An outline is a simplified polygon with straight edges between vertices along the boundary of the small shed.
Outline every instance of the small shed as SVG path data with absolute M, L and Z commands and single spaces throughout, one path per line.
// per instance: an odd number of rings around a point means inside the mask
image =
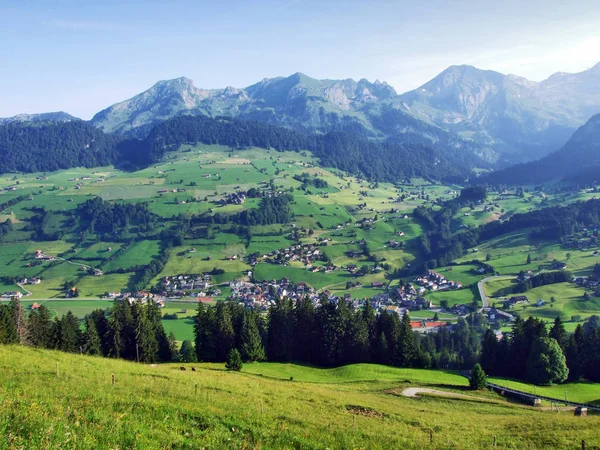
M 583 407 L 579 406 L 575 408 L 574 413 L 575 416 L 587 416 L 588 414 L 588 409 L 587 407 Z

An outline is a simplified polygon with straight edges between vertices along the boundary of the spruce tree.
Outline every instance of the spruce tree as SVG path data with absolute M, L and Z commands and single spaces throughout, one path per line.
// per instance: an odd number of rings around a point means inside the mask
M 586 339 L 583 327 L 579 324 L 578 324 L 573 334 L 569 338 L 565 353 L 567 365 L 569 369 L 569 381 L 579 381 L 584 376 L 586 364 Z
M 194 326 L 195 342 L 195 346 L 197 358 L 198 361 L 215 361 L 216 357 L 215 342 L 215 330 L 214 309 L 210 307 L 206 307 L 202 302 L 199 302 Z
M 262 361 L 266 358 L 263 344 L 256 321 L 255 314 L 252 312 L 245 312 L 241 336 L 241 354 L 244 361 L 249 362 Z
M 293 355 L 293 344 L 294 318 L 292 314 L 292 305 L 289 299 L 284 298 L 276 300 L 274 304 L 270 306 L 268 315 L 267 352 L 268 360 L 275 362 L 285 362 L 290 360 Z
M 91 313 L 86 317 L 94 322 L 97 332 L 101 342 L 101 348 L 103 356 L 107 356 L 111 354 L 112 341 L 112 335 L 108 318 L 107 317 L 105 311 L 98 309 L 91 312 Z
M 389 353 L 390 355 L 389 346 L 385 335 L 382 331 L 376 339 L 374 347 L 374 353 L 373 358 L 375 363 L 382 364 L 386 364 L 384 365 L 390 364 L 390 360 Z
M 549 336 L 557 341 L 564 352 L 564 350 L 567 343 L 566 341 L 567 335 L 565 328 L 560 316 L 556 316 L 553 326 L 549 332 Z
M 344 355 L 343 359 L 345 364 L 368 362 L 370 361 L 370 345 L 369 334 L 367 324 L 363 319 L 362 313 L 360 312 L 352 313 L 347 325 L 345 336 Z
M 398 342 L 394 356 L 394 364 L 403 367 L 411 367 L 418 353 L 415 341 L 414 334 L 410 325 L 410 318 L 407 312 L 402 318 L 399 330 Z
M 500 353 L 500 345 L 492 329 L 488 328 L 483 336 L 480 360 L 481 368 L 487 373 L 491 375 L 499 375 L 501 370 L 502 356 Z
M 182 362 L 188 362 L 186 363 L 196 362 L 196 355 L 195 350 L 191 341 L 189 340 L 184 340 L 182 344 L 181 348 L 179 352 L 179 360 Z
M 132 308 L 132 314 L 135 331 L 135 341 L 134 345 L 138 346 L 134 349 L 136 360 L 139 353 L 139 362 L 153 363 L 158 360 L 158 343 L 156 337 L 156 333 L 154 325 L 149 317 L 149 308 L 139 302 L 135 302 Z
M 82 344 L 82 335 L 79 321 L 70 310 L 60 321 L 60 332 L 59 349 L 67 352 L 78 353 Z
M 234 347 L 235 341 L 235 336 L 230 309 L 226 306 L 224 302 L 218 302 L 215 311 L 215 356 L 217 361 L 225 361 L 230 351 Z
M 11 344 L 18 343 L 19 339 L 16 326 L 15 327 L 14 317 L 11 308 L 7 305 L 0 305 L 0 344 Z
M 314 304 L 310 298 L 306 297 L 297 302 L 293 312 L 293 357 L 295 361 L 316 363 L 315 353 L 316 341 L 316 320 Z
M 180 357 L 180 356 L 177 343 L 176 338 L 172 330 L 169 334 L 168 339 L 169 347 L 171 356 L 170 359 L 172 361 L 179 361 Z M 196 360 L 196 356 L 194 354 L 194 360 Z
M 235 347 L 229 351 L 227 358 L 225 366 L 227 370 L 232 371 L 240 371 L 243 365 L 241 356 L 239 351 Z
M 82 344 L 84 353 L 95 356 L 102 355 L 101 340 L 98 333 L 95 323 L 91 318 L 87 318 L 85 322 L 86 322 L 86 329 L 83 335 Z
M 17 332 L 19 343 L 25 345 L 29 344 L 29 333 L 27 319 L 27 315 L 20 301 L 17 297 L 13 297 L 10 302 L 9 305 L 13 315 L 13 318 Z
M 470 381 L 470 385 L 471 389 L 475 390 L 479 390 L 483 389 L 487 386 L 487 382 L 486 375 L 480 364 L 475 364 L 471 371 Z
M 47 307 L 43 305 L 40 305 L 39 309 L 30 311 L 28 322 L 29 322 L 29 335 L 31 346 L 46 348 L 50 347 L 51 330 L 52 326 L 51 314 Z

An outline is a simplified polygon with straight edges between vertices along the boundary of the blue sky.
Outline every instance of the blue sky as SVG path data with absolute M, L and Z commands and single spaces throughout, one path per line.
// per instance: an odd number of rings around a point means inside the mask
M 574 72 L 585 70 L 600 61 L 600 10 L 596 1 L 517 0 L 429 0 L 414 2 L 379 0 L 364 1 L 312 0 L 131 1 L 95 0 L 0 0 L 0 118 L 16 114 L 63 110 L 86 119 L 101 109 L 143 91 L 159 80 L 187 76 L 199 87 L 210 88 L 229 86 L 244 87 L 263 78 L 290 74 L 299 71 L 316 78 L 363 78 L 386 81 L 402 92 L 418 87 L 452 64 L 470 64 L 480 68 L 515 74 L 538 81 L 557 71 Z

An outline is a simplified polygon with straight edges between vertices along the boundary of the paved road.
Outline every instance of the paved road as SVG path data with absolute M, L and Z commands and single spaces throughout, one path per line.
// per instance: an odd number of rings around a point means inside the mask
M 485 293 L 484 284 L 489 281 L 493 280 L 512 279 L 516 277 L 512 276 L 494 276 L 492 277 L 488 277 L 483 279 L 477 284 L 480 296 L 482 300 L 482 307 L 485 308 L 489 308 L 489 301 Z
M 402 395 L 406 397 L 417 397 L 417 395 L 423 393 L 428 394 L 432 394 L 445 397 L 452 398 L 459 398 L 463 399 L 464 398 L 473 400 L 475 397 L 462 394 L 450 392 L 427 388 L 418 388 L 408 388 L 402 391 Z

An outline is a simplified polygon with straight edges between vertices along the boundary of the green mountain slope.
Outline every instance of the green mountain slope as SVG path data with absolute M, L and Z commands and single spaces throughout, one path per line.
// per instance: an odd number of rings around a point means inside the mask
M 553 413 L 509 403 L 492 393 L 466 391 L 466 379 L 442 372 L 397 369 L 362 365 L 351 371 L 353 378 L 338 377 L 328 382 L 304 382 L 266 377 L 255 374 L 225 372 L 222 365 L 196 364 L 196 372 L 179 370 L 179 364 L 153 366 L 14 346 L 0 348 L 0 432 L 4 437 L 3 448 L 65 448 L 84 449 L 107 448 L 366 448 L 377 449 L 400 448 L 491 448 L 496 437 L 498 446 L 508 448 L 574 448 L 584 439 L 592 446 L 598 443 L 597 429 L 600 419 L 594 416 L 575 421 L 571 412 Z M 431 386 L 439 390 L 468 395 L 463 398 L 406 398 L 400 393 L 407 387 Z

